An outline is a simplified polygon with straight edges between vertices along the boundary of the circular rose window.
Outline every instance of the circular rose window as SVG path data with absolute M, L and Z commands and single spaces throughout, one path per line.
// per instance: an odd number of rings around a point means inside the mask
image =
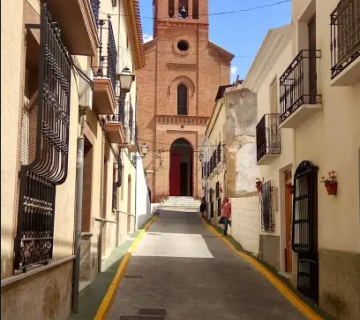
M 188 51 L 189 47 L 189 45 L 188 41 L 184 40 L 180 40 L 177 44 L 177 48 L 181 51 L 183 52 Z

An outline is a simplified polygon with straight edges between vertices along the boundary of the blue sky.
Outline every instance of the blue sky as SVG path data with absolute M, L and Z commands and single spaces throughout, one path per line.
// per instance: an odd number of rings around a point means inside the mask
M 251 57 L 247 58 L 235 57 L 232 63 L 232 80 L 234 80 L 239 73 L 240 79 L 244 79 L 259 48 L 268 30 L 290 23 L 291 19 L 291 2 L 287 2 L 275 6 L 251 11 L 230 14 L 210 16 L 210 30 L 209 39 L 218 45 L 238 56 Z M 282 0 L 209 0 L 209 13 L 225 12 L 247 9 L 276 3 Z M 140 6 L 142 21 L 143 32 L 145 41 L 151 38 L 153 30 L 153 20 L 146 17 L 152 17 L 152 0 L 140 0 Z M 163 2 L 168 0 L 159 0 Z

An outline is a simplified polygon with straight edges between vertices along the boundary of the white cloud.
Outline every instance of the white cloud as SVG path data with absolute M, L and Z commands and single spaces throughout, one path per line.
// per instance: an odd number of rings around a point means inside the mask
M 238 67 L 236 66 L 232 66 L 231 69 L 231 74 L 234 75 L 235 75 L 238 69 Z
M 146 34 L 146 33 L 143 35 L 143 39 L 144 43 L 151 41 L 153 39 L 153 35 L 151 34 Z

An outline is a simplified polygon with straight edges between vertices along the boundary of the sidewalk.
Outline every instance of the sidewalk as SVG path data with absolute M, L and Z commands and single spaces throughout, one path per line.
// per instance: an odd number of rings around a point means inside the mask
M 82 294 L 80 298 L 79 309 L 79 313 L 70 315 L 69 320 L 92 320 L 95 316 L 100 305 L 115 275 L 124 256 L 128 251 L 130 247 L 137 237 L 142 230 L 141 228 L 135 232 L 120 246 L 114 249 L 114 250 L 109 257 L 105 262 L 104 267 L 104 272 L 99 273 L 95 279 L 90 285 Z
M 215 320 L 237 319 L 252 320 L 280 320 L 303 320 L 307 318 L 290 303 L 269 281 L 252 266 L 223 244 L 215 234 L 211 232 L 201 220 L 197 214 L 176 212 L 161 212 L 160 216 L 151 227 L 132 256 L 125 275 L 120 285 L 111 310 L 108 316 L 108 320 L 143 319 L 148 319 L 151 314 L 154 320 L 196 320 L 200 319 Z

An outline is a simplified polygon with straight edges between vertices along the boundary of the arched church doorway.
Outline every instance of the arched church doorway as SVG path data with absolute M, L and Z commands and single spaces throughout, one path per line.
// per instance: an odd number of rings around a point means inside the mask
M 172 143 L 170 150 L 170 169 L 169 173 L 170 189 L 170 196 L 193 196 L 193 149 L 190 143 L 184 139 L 177 139 Z

